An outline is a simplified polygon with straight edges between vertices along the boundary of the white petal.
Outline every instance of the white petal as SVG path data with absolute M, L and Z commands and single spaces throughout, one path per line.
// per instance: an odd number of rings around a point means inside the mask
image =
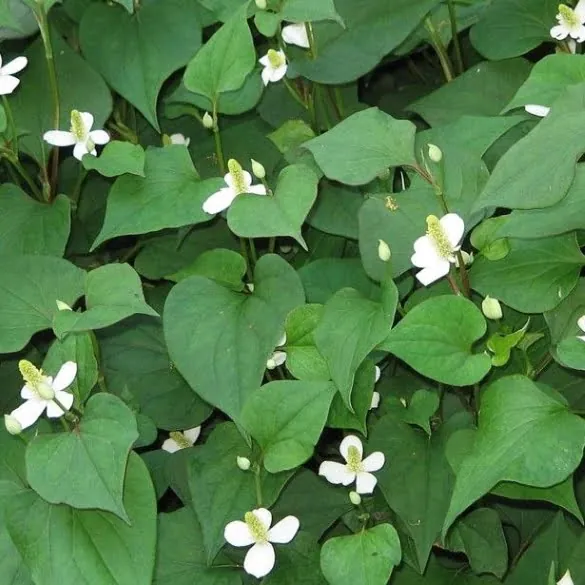
M 0 95 L 7 95 L 12 93 L 20 83 L 19 79 L 13 76 L 7 75 L 0 75 Z
M 271 80 L 271 74 L 272 76 L 271 69 L 267 66 L 262 70 L 261 77 L 263 82 L 266 87 Z
M 285 351 L 275 351 L 267 361 L 267 368 L 271 370 L 285 363 L 287 355 Z
M 107 144 L 110 140 L 109 134 L 104 130 L 94 130 L 89 133 L 90 139 L 95 143 L 93 144 L 102 145 Z
M 84 155 L 87 154 L 91 154 L 95 156 L 96 151 L 94 150 L 90 152 L 88 148 L 86 143 L 76 143 L 73 151 L 73 155 L 76 159 L 81 161 Z
M 72 361 L 68 361 L 63 364 L 60 369 L 52 383 L 53 390 L 58 391 L 66 389 L 74 380 L 76 376 L 77 372 L 77 364 Z
M 575 13 L 579 19 L 582 24 L 585 23 L 585 0 L 579 0 L 579 1 L 574 9 L 573 9 Z
M 212 214 L 216 214 L 228 208 L 236 197 L 235 192 L 229 188 L 223 188 L 210 196 L 203 204 L 203 210 L 207 213 Z
M 25 384 L 21 390 L 20 395 L 23 399 L 27 400 L 31 399 L 38 398 L 38 396 L 36 392 L 31 388 L 27 385 Z
M 550 107 L 540 105 L 532 104 L 527 104 L 524 108 L 526 112 L 539 117 L 543 117 L 547 116 L 550 111 Z
M 28 400 L 16 409 L 10 415 L 17 419 L 24 430 L 35 423 L 41 415 L 47 405 L 47 401 L 39 399 Z
M 375 382 L 376 384 L 379 380 L 381 376 L 381 369 L 376 364 L 375 369 Z
M 3 75 L 13 75 L 19 72 L 24 69 L 27 65 L 28 61 L 26 57 L 21 56 L 14 59 L 1 68 L 0 73 Z
M 579 43 L 583 42 L 583 41 L 585 37 L 585 27 L 582 26 L 584 25 L 580 25 L 580 26 L 570 31 L 570 37 L 574 39 Z
M 170 453 L 174 453 L 180 450 L 181 448 L 177 442 L 173 439 L 171 438 L 167 438 L 163 443 L 161 449 Z
M 185 430 L 183 434 L 192 445 L 195 443 L 200 435 L 201 431 L 201 426 L 199 426 L 194 428 Z
M 169 136 L 171 143 L 171 144 L 182 145 L 188 146 L 190 143 L 190 139 L 185 137 L 183 134 L 179 133 L 174 133 Z
M 371 402 L 369 409 L 370 410 L 378 408 L 380 403 L 380 393 L 377 392 L 373 392 Z
M 74 401 L 74 398 L 72 394 L 64 391 L 57 391 L 55 394 L 55 398 L 69 411 Z M 59 407 L 55 401 L 49 401 L 47 405 L 47 416 L 50 418 L 57 418 L 61 417 L 64 413 L 60 406 Z
M 374 452 L 364 459 L 362 463 L 364 470 L 368 472 L 372 472 L 380 470 L 383 466 L 385 462 L 385 455 L 381 452 Z
M 270 543 L 256 543 L 247 553 L 244 562 L 244 570 L 248 573 L 258 578 L 262 578 L 270 572 L 274 566 L 275 562 L 275 556 L 274 549 Z
M 355 480 L 356 474 L 348 470 L 346 466 L 340 463 L 329 461 L 323 461 L 319 468 L 319 475 L 324 476 L 331 484 L 341 484 L 345 486 L 349 485 Z
M 265 195 L 267 194 L 266 189 L 263 184 L 259 184 L 257 185 L 253 185 L 249 186 L 247 192 L 259 195 Z
M 242 175 L 243 181 L 246 186 L 246 191 L 244 192 L 248 192 L 247 189 L 251 186 L 252 182 L 252 178 L 251 174 L 247 171 L 243 170 Z
M 576 48 L 577 44 L 574 39 L 570 39 L 567 41 L 567 45 L 569 49 L 569 51 L 573 54 L 577 53 L 576 52 Z
M 44 133 L 43 138 L 46 142 L 54 146 L 64 147 L 67 146 L 72 146 L 76 141 L 73 133 L 66 131 L 52 130 Z
M 238 520 L 239 521 L 234 521 L 227 524 L 224 530 L 224 537 L 227 542 L 233 546 L 240 547 L 253 545 L 254 539 L 246 523 Z
M 446 260 L 442 259 L 433 266 L 429 266 L 418 272 L 417 271 L 416 277 L 425 287 L 448 274 L 450 267 L 450 263 Z
M 585 332 L 585 315 L 584 315 L 578 319 L 577 323 L 580 329 Z
M 286 332 L 283 332 L 282 336 L 279 338 L 276 345 L 279 347 L 283 346 L 286 344 L 287 338 Z
M 355 447 L 358 451 L 360 459 L 362 458 L 363 454 L 363 446 L 361 440 L 357 436 L 353 435 L 347 435 L 342 441 L 339 449 L 341 454 L 347 462 L 348 456 L 349 447 L 351 446 Z
M 264 508 L 253 509 L 252 512 L 260 521 L 264 525 L 267 530 L 270 528 L 272 521 L 272 514 L 268 509 Z
M 310 48 L 310 44 L 307 33 L 306 28 L 304 23 L 299 23 L 295 24 L 291 24 L 282 28 L 282 38 L 285 43 L 295 45 L 306 49 Z
M 555 26 L 550 29 L 550 35 L 557 40 L 561 40 L 565 39 L 568 35 L 569 34 L 567 30 L 564 26 L 559 24 Z
M 285 544 L 290 542 L 294 537 L 299 529 L 300 524 L 299 520 L 295 516 L 289 515 L 280 521 L 271 528 L 268 533 L 268 540 L 271 542 Z
M 465 228 L 463 219 L 455 213 L 448 213 L 439 220 L 441 225 L 447 236 L 447 237 L 453 248 L 458 248 L 464 233 Z
M 264 66 L 264 67 L 268 67 L 270 66 L 270 62 L 268 58 L 268 55 L 266 55 L 264 56 L 258 60 L 260 64 Z
M 287 64 L 284 64 L 271 71 L 270 77 L 270 81 L 273 82 L 277 82 L 283 78 L 286 74 L 288 66 Z
M 557 583 L 557 585 L 574 585 L 571 575 L 569 570 L 567 570 L 563 576 Z
M 585 342 L 585 336 L 577 336 L 578 339 L 584 342 Z
M 89 133 L 93 125 L 94 121 L 94 117 L 91 113 L 87 112 L 80 112 L 80 116 L 82 120 L 85 130 L 86 133 Z
M 373 491 L 377 483 L 376 477 L 370 473 L 366 472 L 362 472 L 357 474 L 356 485 L 356 492 L 359 494 L 371 494 Z
M 436 247 L 431 238 L 427 235 L 418 238 L 414 243 L 414 253 L 411 258 L 412 264 L 417 267 L 423 268 L 427 266 L 432 265 L 441 260 Z

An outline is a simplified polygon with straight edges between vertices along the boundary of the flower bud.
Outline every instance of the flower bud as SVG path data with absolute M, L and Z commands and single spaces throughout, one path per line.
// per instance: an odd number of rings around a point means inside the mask
M 497 299 L 486 296 L 482 302 L 481 308 L 484 315 L 487 319 L 497 320 L 501 319 L 503 315 L 501 305 Z
M 56 304 L 59 311 L 62 311 L 67 310 L 71 311 L 72 309 L 69 305 L 62 301 L 58 300 L 56 300 Z
M 356 506 L 360 505 L 362 500 L 360 495 L 355 491 L 350 491 L 349 496 L 349 498 L 352 504 Z
M 250 469 L 251 464 L 250 460 L 246 457 L 241 456 L 237 456 L 237 465 L 242 471 L 246 471 Z
M 20 423 L 17 418 L 11 415 L 5 414 L 4 419 L 5 427 L 8 433 L 12 435 L 17 435 L 21 433 L 23 429 Z
M 574 585 L 571 575 L 569 570 L 567 570 L 563 576 L 557 583 L 557 585 Z
M 428 144 L 428 155 L 430 160 L 436 163 L 442 162 L 441 161 L 443 157 L 443 154 L 440 148 L 437 146 L 433 144 Z
M 267 4 L 266 0 L 255 0 L 255 3 L 258 9 L 263 10 L 265 10 L 267 6 Z
M 391 257 L 391 251 L 388 245 L 384 240 L 380 239 L 379 238 L 378 251 L 378 255 L 380 259 L 381 260 L 385 262 L 389 261 Z
M 203 126 L 207 129 L 212 129 L 214 126 L 214 121 L 212 117 L 209 113 L 210 112 L 205 112 L 205 113 L 202 118 L 202 122 Z
M 265 168 L 262 164 L 258 162 L 253 159 L 251 159 L 252 171 L 253 173 L 257 178 L 261 180 L 265 178 L 266 174 Z

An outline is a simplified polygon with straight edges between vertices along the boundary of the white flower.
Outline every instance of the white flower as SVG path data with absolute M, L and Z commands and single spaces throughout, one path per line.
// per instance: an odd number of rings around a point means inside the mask
M 563 576 L 557 583 L 557 585 L 574 585 L 571 575 L 569 570 L 567 570 L 565 574 Z
M 0 95 L 7 95 L 12 93 L 20 83 L 20 80 L 13 75 L 23 70 L 27 65 L 28 61 L 26 57 L 18 57 L 3 66 L 2 65 L 2 59 L 0 55 Z
M 228 172 L 224 177 L 227 187 L 222 188 L 218 191 L 210 196 L 203 204 L 203 209 L 206 213 L 215 214 L 220 212 L 228 208 L 237 196 L 243 193 L 253 193 L 259 195 L 266 195 L 266 188 L 262 185 L 252 185 L 252 178 L 249 172 L 243 170 L 240 164 L 234 158 L 228 161 Z
M 378 408 L 380 403 L 380 397 L 381 399 L 379 392 L 374 391 L 372 395 L 371 403 L 369 409 L 370 410 Z M 375 369 L 375 382 L 376 384 L 379 380 L 381 376 L 381 371 L 380 369 L 376 364 Z
M 103 130 L 91 130 L 94 120 L 93 115 L 87 112 L 80 112 L 76 110 L 72 110 L 70 119 L 71 123 L 70 131 L 51 130 L 44 133 L 43 137 L 45 141 L 54 146 L 65 147 L 74 145 L 73 156 L 80 161 L 85 154 L 89 154 L 96 156 L 97 152 L 95 148 L 96 145 L 103 145 L 109 142 L 110 138 L 107 132 Z
M 585 333 L 585 314 L 578 319 L 577 323 L 580 329 Z M 583 336 L 578 336 L 578 340 L 579 339 L 585 342 L 585 335 Z
M 10 414 L 21 425 L 22 429 L 26 429 L 36 422 L 45 410 L 48 418 L 57 418 L 62 416 L 64 412 L 57 402 L 67 410 L 71 409 L 74 399 L 73 394 L 63 391 L 74 381 L 77 371 L 77 364 L 71 360 L 63 364 L 54 379 L 50 376 L 45 375 L 30 362 L 22 359 L 19 363 L 19 368 L 25 382 L 20 394 L 25 402 Z
M 241 547 L 253 545 L 246 554 L 244 562 L 244 571 L 258 578 L 262 578 L 271 571 L 275 563 L 275 552 L 271 543 L 285 544 L 291 541 L 297 533 L 300 524 L 298 519 L 291 515 L 286 517 L 270 528 L 272 521 L 272 515 L 270 511 L 264 508 L 259 508 L 246 513 L 243 521 L 234 521 L 227 524 L 224 531 L 224 538 L 230 544 L 237 547 Z
M 577 6 L 573 9 L 564 4 L 560 4 L 558 8 L 559 11 L 556 17 L 559 24 L 551 28 L 550 35 L 557 40 L 563 40 L 569 36 L 579 42 L 585 41 L 585 26 L 583 26 L 585 22 L 585 0 L 579 0 Z
M 190 138 L 184 136 L 183 134 L 179 133 L 175 133 L 169 136 L 169 137 L 171 144 L 182 145 L 188 147 L 190 143 Z
M 524 106 L 526 112 L 539 117 L 543 117 L 547 116 L 550 111 L 550 107 L 534 104 L 528 104 Z
M 416 274 L 417 279 L 426 286 L 448 274 L 451 264 L 456 262 L 456 253 L 460 247 L 460 243 L 464 233 L 464 223 L 461 217 L 454 213 L 448 213 L 439 220 L 434 214 L 427 217 L 427 234 L 417 239 L 414 244 L 414 253 L 411 258 L 413 265 L 423 269 Z
M 276 349 L 269 358 L 266 365 L 267 369 L 272 370 L 279 366 L 283 364 L 286 360 L 287 355 L 285 351 L 280 350 Z M 277 348 L 285 345 L 287 340 L 285 331 L 277 343 Z
M 276 82 L 282 79 L 285 75 L 287 71 L 287 58 L 282 50 L 275 51 L 274 49 L 269 49 L 266 55 L 259 60 L 259 62 L 264 68 L 261 75 L 265 86 L 270 82 Z
M 306 49 L 310 48 L 310 44 L 305 24 L 304 22 L 299 22 L 301 23 L 292 24 L 282 27 L 282 39 L 286 44 L 299 46 Z
M 199 426 L 194 428 L 183 431 L 174 431 L 169 433 L 170 437 L 163 442 L 162 449 L 170 453 L 173 453 L 182 449 L 193 446 L 201 433 L 201 426 Z
M 336 484 L 349 485 L 355 481 L 356 483 L 356 492 L 359 494 L 367 494 L 372 493 L 377 482 L 376 478 L 371 472 L 378 471 L 383 467 L 385 460 L 383 452 L 375 452 L 362 460 L 363 454 L 363 446 L 361 440 L 352 434 L 343 439 L 340 445 L 340 451 L 347 464 L 343 464 L 331 461 L 325 461 L 320 465 L 319 474 L 323 476 L 331 483 Z

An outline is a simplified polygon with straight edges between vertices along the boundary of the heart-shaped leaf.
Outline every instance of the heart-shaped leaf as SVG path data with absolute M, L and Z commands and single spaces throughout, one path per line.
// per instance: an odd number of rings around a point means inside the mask
M 95 170 L 105 177 L 112 177 L 121 175 L 127 173 L 144 177 L 145 154 L 143 148 L 139 145 L 128 142 L 114 141 L 110 141 L 105 147 L 98 157 L 93 156 L 89 154 L 85 155 L 82 160 L 84 167 L 89 170 Z

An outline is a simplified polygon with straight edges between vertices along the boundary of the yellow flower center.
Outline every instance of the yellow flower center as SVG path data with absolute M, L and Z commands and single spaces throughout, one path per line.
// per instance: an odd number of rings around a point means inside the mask
M 433 242 L 439 255 L 446 260 L 453 256 L 454 251 L 452 246 L 438 218 L 433 215 L 429 215 L 426 220 L 427 224 L 427 234 Z
M 268 542 L 268 531 L 266 527 L 260 519 L 252 512 L 247 512 L 244 517 L 245 522 L 249 529 L 252 536 L 257 543 L 263 543 Z
M 358 473 L 363 471 L 362 459 L 359 450 L 353 445 L 348 448 L 347 461 L 346 467 L 350 471 L 354 473 Z
M 72 110 L 70 120 L 71 124 L 70 131 L 74 136 L 77 142 L 83 142 L 86 138 L 86 129 L 81 116 L 80 112 L 76 110 Z
M 180 449 L 191 447 L 192 445 L 182 432 L 174 431 L 169 434 L 170 438 L 174 440 L 178 445 Z
M 54 399 L 54 392 L 50 385 L 47 382 L 47 377 L 43 375 L 42 370 L 37 369 L 29 360 L 20 360 L 18 365 L 22 376 L 27 385 L 41 398 L 48 400 Z
M 286 60 L 283 54 L 274 50 L 275 49 L 269 49 L 267 54 L 268 60 L 272 68 L 276 69 L 280 67 L 286 63 Z
M 573 9 L 568 6 L 564 4 L 560 4 L 558 8 L 560 16 L 566 25 L 570 27 L 575 27 L 581 24 L 578 17 Z
M 228 170 L 233 180 L 233 187 L 236 193 L 237 194 L 246 193 L 249 187 L 245 179 L 241 165 L 234 159 L 230 159 L 228 162 Z

